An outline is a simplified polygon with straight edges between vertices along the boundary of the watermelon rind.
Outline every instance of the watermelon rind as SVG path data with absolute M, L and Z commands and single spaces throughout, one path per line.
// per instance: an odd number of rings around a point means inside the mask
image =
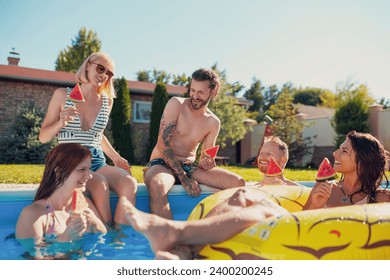
M 266 176 L 271 177 L 275 177 L 280 175 L 283 174 L 283 170 L 281 168 L 276 162 L 272 156 L 271 156 L 269 160 L 268 166 L 266 174 Z
M 328 180 L 332 180 L 337 178 L 337 174 L 334 170 L 328 158 L 326 157 L 325 157 L 320 165 L 316 175 L 316 181 L 319 182 L 323 182 Z

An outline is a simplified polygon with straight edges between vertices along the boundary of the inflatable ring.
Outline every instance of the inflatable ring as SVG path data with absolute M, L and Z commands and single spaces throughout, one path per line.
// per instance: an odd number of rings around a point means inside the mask
M 260 192 L 291 212 L 277 217 L 273 217 L 250 227 L 228 240 L 218 244 L 205 245 L 197 254 L 196 259 L 214 259 L 218 260 L 239 259 L 271 259 L 275 260 L 282 259 L 307 260 L 314 259 L 342 259 L 346 260 L 359 259 L 390 259 L 390 203 L 369 204 L 301 211 L 307 199 L 311 189 L 306 187 L 284 186 L 267 186 L 259 188 L 250 188 L 250 192 Z M 218 204 L 232 195 L 240 188 L 233 188 L 213 194 L 201 201 L 190 214 L 189 220 L 202 219 Z

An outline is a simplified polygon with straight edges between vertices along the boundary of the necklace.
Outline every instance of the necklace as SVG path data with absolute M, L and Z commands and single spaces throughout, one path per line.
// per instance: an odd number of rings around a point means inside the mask
M 346 203 L 349 201 L 352 205 L 353 204 L 352 199 L 352 197 L 356 194 L 361 192 L 362 188 L 361 187 L 358 191 L 352 192 L 354 193 L 347 195 L 349 194 L 346 194 L 343 188 L 343 186 L 341 183 L 340 188 L 341 190 L 344 195 L 345 196 L 341 198 L 341 202 L 345 204 Z

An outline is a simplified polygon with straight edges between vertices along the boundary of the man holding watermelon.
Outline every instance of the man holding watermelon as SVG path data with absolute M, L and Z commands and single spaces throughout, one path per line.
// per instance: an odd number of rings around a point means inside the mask
M 144 179 L 150 194 L 150 212 L 166 218 L 173 219 L 167 197 L 168 192 L 176 182 L 181 183 L 190 196 L 198 197 L 201 192 L 199 184 L 204 184 L 215 188 L 224 189 L 245 185 L 243 178 L 226 170 L 216 167 L 215 158 L 217 150 L 215 144 L 220 128 L 220 121 L 216 115 L 208 109 L 209 102 L 217 97 L 220 84 L 218 76 L 214 71 L 206 69 L 199 69 L 192 74 L 192 78 L 189 88 L 189 98 L 174 97 L 170 99 L 165 108 L 161 119 L 158 140 L 151 155 L 150 161 L 145 168 Z M 197 149 L 202 142 L 202 151 L 199 161 L 199 165 L 195 164 Z

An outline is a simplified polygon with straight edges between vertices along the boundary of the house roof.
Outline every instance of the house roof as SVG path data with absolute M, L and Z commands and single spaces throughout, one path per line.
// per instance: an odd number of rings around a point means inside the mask
M 250 106 L 254 104 L 254 101 L 253 100 L 249 100 L 243 97 L 235 97 L 237 100 L 239 105 L 243 105 Z
M 301 104 L 294 104 L 294 106 L 298 111 L 301 115 L 302 119 L 312 119 L 327 118 L 331 118 L 335 115 L 335 110 L 331 108 L 313 106 Z
M 142 93 L 153 94 L 156 85 L 155 84 L 150 82 L 132 81 L 127 81 L 128 87 L 131 93 L 132 89 L 134 91 L 140 92 Z M 183 86 L 171 85 L 166 85 L 167 91 L 169 94 L 176 95 L 183 95 L 187 92 L 187 88 Z
M 8 79 L 13 80 L 19 80 L 33 82 L 39 82 L 52 84 L 67 85 L 75 83 L 74 77 L 74 73 L 65 72 L 61 71 L 56 71 L 36 69 L 11 65 L 0 65 L 0 78 Z
M 30 68 L 12 65 L 0 65 L 0 78 L 4 79 L 13 80 L 44 83 L 49 84 L 53 84 L 62 86 L 75 85 L 75 74 L 73 73 L 61 71 L 46 70 Z M 130 91 L 134 91 L 140 93 L 149 94 L 153 94 L 155 87 L 154 83 L 147 82 L 131 81 L 127 81 L 128 87 Z M 174 95 L 182 95 L 187 92 L 187 88 L 183 86 L 167 85 L 167 93 Z

